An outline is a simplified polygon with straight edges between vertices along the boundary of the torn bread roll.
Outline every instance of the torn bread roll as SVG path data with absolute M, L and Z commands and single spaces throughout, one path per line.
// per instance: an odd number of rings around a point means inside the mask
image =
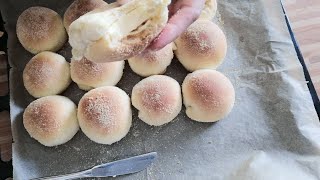
M 221 73 L 214 70 L 204 69 L 202 70 L 198 70 L 194 72 L 187 75 L 182 85 L 183 98 L 184 104 L 186 108 L 186 112 L 187 116 L 193 120 L 201 122 L 214 122 L 219 120 L 223 118 L 228 115 L 231 111 L 234 105 L 235 97 L 235 93 L 234 88 L 232 84 L 228 78 Z
M 81 16 L 95 9 L 103 7 L 105 5 L 107 5 L 107 3 L 102 0 L 75 0 L 67 9 L 64 14 L 64 18 L 63 20 L 64 26 L 66 29 L 68 31 L 70 24 Z
M 182 106 L 182 102 L 181 89 L 179 84 L 177 81 L 170 77 L 162 75 L 155 75 L 144 79 L 139 82 L 133 87 L 132 94 L 132 105 L 137 108 L 139 112 L 138 116 L 141 120 L 150 125 L 156 126 L 160 126 L 170 122 L 180 113 Z
M 82 16 L 71 24 L 69 28 L 69 41 L 73 49 L 72 50 L 73 59 L 79 60 L 85 57 L 91 61 L 99 63 L 124 60 L 134 56 L 142 52 L 159 34 L 164 27 L 168 19 L 168 9 L 167 7 L 171 0 L 132 0 L 126 4 L 118 7 L 103 11 L 104 10 L 90 12 Z
M 204 19 L 211 20 L 215 17 L 217 10 L 217 0 L 206 0 L 205 3 L 205 5 L 203 9 L 199 18 L 200 19 Z
M 26 89 L 32 96 L 37 98 L 50 95 L 54 95 L 59 94 L 67 88 L 71 82 L 70 71 L 70 66 L 63 56 L 49 51 L 44 51 L 34 56 L 26 65 L 23 72 L 23 82 Z
M 227 51 L 227 43 L 226 38 L 222 30 L 214 23 L 208 20 L 197 20 L 184 32 L 175 40 L 176 47 L 175 54 L 184 67 L 191 72 L 200 69 L 214 69 L 218 67 L 223 61 L 226 55 Z
M 77 108 L 75 104 L 69 99 L 63 96 L 56 96 L 49 96 L 43 97 L 32 102 L 28 105 L 23 114 L 23 123 L 25 128 L 31 137 L 35 139 L 45 146 L 55 146 L 63 144 L 70 140 L 76 134 L 79 129 L 79 126 L 77 118 Z
M 157 51 L 144 51 L 138 55 L 134 57 L 128 59 L 129 64 L 132 70 L 139 75 L 145 77 L 152 75 L 156 75 L 165 73 L 167 67 L 170 65 L 173 58 L 174 57 L 172 43 L 170 43 L 162 49 Z
M 16 30 L 17 36 L 20 42 L 25 49 L 30 52 L 34 54 L 44 51 L 52 51 L 54 52 L 59 50 L 63 46 L 67 39 L 67 34 L 63 25 L 62 19 L 59 14 L 52 10 L 48 8 L 42 7 L 31 7 L 22 12 L 17 21 Z
M 78 107 L 78 114 L 79 124 L 83 132 L 88 138 L 97 143 L 104 144 L 112 144 L 122 139 L 128 133 L 131 126 L 132 120 L 132 116 L 130 98 L 124 91 L 117 87 L 111 86 L 107 86 L 94 89 L 85 94 L 80 100 Z
M 132 0 L 117 0 L 117 2 L 121 5 L 123 5 L 129 2 L 130 1 Z
M 95 63 L 86 59 L 87 58 L 84 58 L 79 61 L 75 60 L 71 60 L 71 65 L 70 69 L 71 73 L 71 79 L 78 84 L 79 88 L 86 91 L 90 90 L 94 88 L 105 86 L 113 86 L 117 84 L 120 80 L 123 74 L 124 67 L 125 63 L 124 61 L 120 61 L 104 63 Z

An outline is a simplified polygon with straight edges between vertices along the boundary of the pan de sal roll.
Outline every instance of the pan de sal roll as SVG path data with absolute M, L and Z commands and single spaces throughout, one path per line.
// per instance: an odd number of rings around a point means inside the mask
M 131 126 L 132 120 L 132 116 L 130 100 L 129 96 L 122 90 L 120 88 L 112 86 L 106 86 L 91 90 L 82 97 L 79 103 L 78 112 L 78 117 L 80 126 L 85 135 L 94 142 L 102 144 L 111 144 L 120 140 L 128 133 Z
M 133 87 L 132 94 L 132 105 L 139 110 L 139 118 L 146 123 L 150 125 L 156 126 L 160 126 L 169 122 L 173 120 L 179 113 L 181 111 L 182 105 L 181 89 L 179 84 L 177 81 L 170 77 L 162 75 L 155 75 L 144 79 L 138 83 Z
M 129 64 L 132 70 L 139 75 L 145 77 L 152 75 L 161 74 L 165 73 L 167 66 L 169 66 L 170 65 L 173 58 L 174 57 L 173 52 L 172 44 L 170 43 L 162 49 L 158 51 L 144 51 L 138 55 L 134 57 L 128 59 Z
M 227 43 L 225 35 L 222 31 L 217 25 L 212 22 L 208 20 L 197 20 L 181 35 L 177 38 L 175 42 L 177 47 L 175 53 L 178 59 L 186 69 L 192 72 L 199 69 L 214 69 L 218 67 L 223 61 L 226 55 L 227 49 Z
M 67 9 L 64 14 L 64 18 L 63 20 L 64 26 L 66 29 L 68 31 L 70 24 L 81 16 L 95 9 L 103 7 L 105 5 L 107 5 L 107 3 L 102 0 L 75 0 Z
M 65 30 L 63 24 L 62 20 L 59 14 L 52 10 L 44 7 L 30 7 L 24 11 L 18 18 L 16 28 L 17 36 L 20 42 L 25 49 L 30 52 L 34 54 L 44 51 L 52 51 L 54 52 L 58 50 L 63 46 L 67 39 L 67 35 Z
M 121 5 L 128 3 L 128 2 L 132 0 L 117 0 L 117 2 Z
M 105 63 L 95 63 L 91 61 L 87 60 L 85 57 L 79 61 L 75 60 L 71 60 L 71 77 L 73 81 L 77 83 L 80 89 L 85 90 L 90 90 L 94 88 L 105 86 L 113 86 L 117 84 L 120 80 L 123 74 L 124 67 L 125 63 L 124 61 L 120 61 Z
M 217 0 L 206 0 L 205 3 L 205 5 L 203 9 L 199 18 L 202 19 L 212 20 L 216 14 L 217 8 Z
M 40 53 L 36 55 L 27 63 L 23 72 L 23 82 L 26 89 L 31 95 L 37 98 L 50 95 L 55 95 L 60 93 L 64 91 L 68 87 L 71 82 L 70 71 L 69 63 L 65 59 L 64 57 L 58 54 L 51 52 L 46 51 Z
M 31 137 L 35 139 L 45 146 L 54 146 L 63 144 L 70 140 L 77 132 L 79 129 L 77 118 L 77 109 L 75 104 L 69 99 L 65 97 L 56 95 L 54 96 L 49 96 L 43 97 L 34 101 L 28 105 L 23 114 L 23 123 L 25 128 Z
M 168 19 L 168 9 L 167 7 L 171 0 L 133 0 L 121 6 L 106 10 L 95 10 L 82 16 L 71 24 L 69 28 L 69 41 L 72 47 L 72 54 L 74 59 L 78 60 L 82 59 L 83 56 L 92 61 L 99 63 L 124 60 L 134 56 L 142 52 L 158 35 L 164 27 Z
M 219 120 L 223 118 L 228 114 L 229 114 L 233 107 L 235 99 L 235 92 L 233 86 L 228 78 L 221 73 L 214 70 L 204 69 L 202 70 L 198 70 L 186 76 L 186 77 L 182 85 L 183 98 L 186 109 L 186 113 L 188 117 L 196 121 L 203 122 L 214 122 Z

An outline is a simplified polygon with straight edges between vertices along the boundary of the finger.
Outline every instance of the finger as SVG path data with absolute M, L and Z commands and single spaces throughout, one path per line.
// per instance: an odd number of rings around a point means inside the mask
M 169 6 L 168 7 L 169 14 L 169 18 L 177 12 L 173 10 L 177 8 L 175 8 L 176 2 L 178 0 L 172 0 Z
M 154 41 L 149 48 L 153 50 L 157 50 L 161 49 L 173 41 L 183 32 L 187 29 L 187 27 L 191 25 L 199 16 L 201 12 L 201 9 L 197 9 L 190 7 L 186 6 L 188 7 L 184 7 L 178 11 L 175 15 L 171 17 L 169 21 L 163 30 L 158 37 Z
M 201 10 L 205 7 L 204 6 L 206 0 L 195 0 L 197 1 L 193 0 L 174 0 L 176 1 L 172 1 L 173 6 L 171 10 L 173 14 L 174 14 L 179 11 L 179 10 L 183 8 L 188 7 Z

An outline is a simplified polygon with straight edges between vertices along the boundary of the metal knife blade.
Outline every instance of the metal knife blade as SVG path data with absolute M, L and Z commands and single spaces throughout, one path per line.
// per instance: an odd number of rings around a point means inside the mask
M 92 177 L 101 177 L 112 176 L 116 176 L 134 173 L 141 171 L 151 164 L 152 163 L 153 163 L 157 156 L 157 152 L 153 152 L 146 154 L 132 157 L 125 159 L 112 162 L 93 167 L 91 170 L 91 173 Z
M 61 180 L 72 179 L 89 177 L 108 177 L 113 176 L 113 177 L 121 175 L 130 174 L 135 173 L 141 171 L 154 162 L 157 156 L 157 152 L 152 152 L 145 154 L 141 155 L 132 157 L 125 159 L 112 162 L 96 166 L 90 169 L 83 171 L 65 175 L 53 176 L 50 177 L 36 178 L 38 180 L 45 180 L 49 179 L 52 180 Z

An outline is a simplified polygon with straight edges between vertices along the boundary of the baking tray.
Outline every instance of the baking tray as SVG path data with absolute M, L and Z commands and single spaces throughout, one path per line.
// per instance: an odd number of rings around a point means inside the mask
M 12 169 L 13 171 L 12 164 L 12 160 L 8 162 L 4 162 L 0 160 L 0 179 L 5 179 L 9 177 L 12 177 Z M 4 32 L 5 32 L 4 35 L 0 38 L 0 51 L 2 51 L 6 52 L 7 48 L 7 40 L 8 36 L 4 28 L 4 24 L 0 11 L 0 31 Z M 8 111 L 10 110 L 9 105 L 9 95 L 5 95 L 7 96 L 0 96 L 0 112 L 5 110 Z M 7 72 L 9 78 L 9 64 L 8 66 L 8 70 Z

